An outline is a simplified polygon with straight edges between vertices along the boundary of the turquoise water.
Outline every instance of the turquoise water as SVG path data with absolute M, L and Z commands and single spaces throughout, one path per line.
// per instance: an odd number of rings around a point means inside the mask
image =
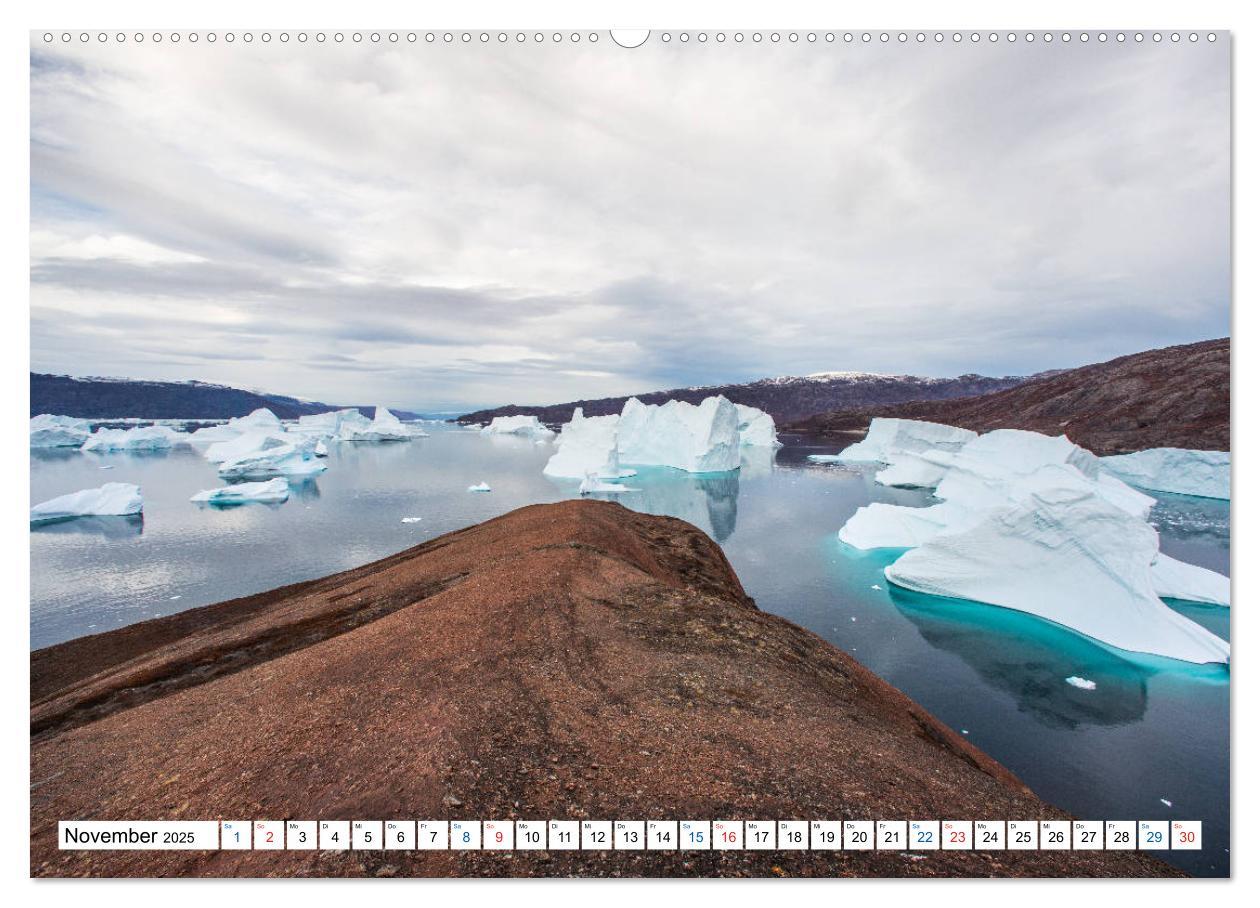
M 896 552 L 858 554 L 839 543 L 835 533 L 857 508 L 873 500 L 926 505 L 928 493 L 878 487 L 868 470 L 806 463 L 807 453 L 835 450 L 795 441 L 777 452 L 749 451 L 739 473 L 695 476 L 662 469 L 646 470 L 626 483 L 640 491 L 618 497 L 629 508 L 684 518 L 718 540 L 759 607 L 786 617 L 843 648 L 1014 771 L 1043 798 L 1087 819 L 1203 819 L 1205 850 L 1161 855 L 1198 875 L 1223 875 L 1229 872 L 1229 670 L 1118 652 L 1055 625 L 1010 610 L 889 589 L 881 573 Z M 577 483 L 551 481 L 540 472 L 552 449 L 523 439 L 436 428 L 432 436 L 409 444 L 333 446 L 327 473 L 304 485 L 284 504 L 215 509 L 189 503 L 192 493 L 220 485 L 214 467 L 189 449 L 151 455 L 31 452 L 32 502 L 110 481 L 138 482 L 146 499 L 143 519 L 82 519 L 31 530 L 31 644 L 33 648 L 356 566 L 526 504 L 573 497 Z M 1170 555 L 1229 573 L 1229 504 L 1179 496 L 1161 496 L 1153 517 Z M 1183 613 L 1228 639 L 1229 610 L 1173 602 Z M 1098 689 L 1082 691 L 1063 682 L 1071 674 L 1094 680 Z M 490 494 L 469 494 L 466 487 L 484 480 L 494 488 Z

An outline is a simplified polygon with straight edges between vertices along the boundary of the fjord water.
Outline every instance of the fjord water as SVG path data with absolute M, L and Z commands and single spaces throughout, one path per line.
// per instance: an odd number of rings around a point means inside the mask
M 835 533 L 857 508 L 873 500 L 926 505 L 929 493 L 878 487 L 869 469 L 807 463 L 806 453 L 836 450 L 795 442 L 776 452 L 749 448 L 739 473 L 698 476 L 650 468 L 625 483 L 639 491 L 617 496 L 629 508 L 687 519 L 720 543 L 758 607 L 790 619 L 844 649 L 1019 775 L 1038 795 L 1084 819 L 1202 819 L 1204 850 L 1157 853 L 1161 857 L 1199 876 L 1229 873 L 1229 670 L 1118 652 L 1052 624 L 1010 610 L 890 589 L 881 572 L 898 552 L 857 553 L 840 543 Z M 300 486 L 285 504 L 218 509 L 189 503 L 192 493 L 221 485 L 213 466 L 187 448 L 149 455 L 31 451 L 31 502 L 113 481 L 138 483 L 144 493 L 144 518 L 85 518 L 31 529 L 31 644 L 34 648 L 360 565 L 527 504 L 576 496 L 576 482 L 552 481 L 541 474 L 553 446 L 435 426 L 431 437 L 400 444 L 333 444 L 326 474 Z M 1152 518 L 1170 555 L 1223 572 L 1229 572 L 1229 503 L 1161 495 Z M 1173 603 L 1182 612 L 1228 640 L 1229 609 Z M 1064 682 L 1072 674 L 1095 681 L 1096 690 L 1081 690 Z M 484 480 L 494 491 L 471 495 L 467 487 Z

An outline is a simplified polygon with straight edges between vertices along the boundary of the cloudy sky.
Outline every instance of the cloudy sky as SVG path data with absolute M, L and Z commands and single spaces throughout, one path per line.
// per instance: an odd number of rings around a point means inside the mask
M 222 382 L 340 403 L 378 402 L 422 411 L 514 402 L 538 403 L 823 370 L 863 370 L 934 375 L 1026 373 L 1229 333 L 1229 52 L 1226 42 L 953 45 L 658 43 L 627 51 L 609 42 L 552 45 L 223 43 L 47 45 L 35 35 L 31 61 L 31 358 L 35 371 Z

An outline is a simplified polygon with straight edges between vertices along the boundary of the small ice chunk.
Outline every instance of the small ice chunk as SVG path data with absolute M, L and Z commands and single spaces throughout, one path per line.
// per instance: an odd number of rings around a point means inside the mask
M 1173 805 L 1171 801 L 1163 798 L 1160 798 L 1161 803 L 1167 807 L 1171 808 Z
M 107 464 L 99 467 L 100 470 L 111 470 L 115 468 L 113 464 Z
M 584 496 L 596 493 L 609 493 L 614 494 L 639 491 L 614 482 L 607 482 L 600 479 L 591 472 L 583 480 L 579 486 L 579 494 Z
M 321 439 L 316 442 L 313 452 L 317 457 L 327 457 L 329 454 L 329 450 L 324 440 Z
M 82 516 L 127 516 L 141 513 L 143 502 L 139 486 L 127 483 L 107 483 L 101 487 L 82 490 L 39 503 L 30 509 L 30 523 L 42 523 L 69 519 Z
M 809 454 L 806 459 L 811 462 L 818 463 L 838 463 L 845 462 L 839 454 Z
M 249 482 L 198 492 L 190 500 L 194 502 L 225 506 L 238 505 L 253 502 L 270 503 L 283 502 L 289 497 L 290 491 L 288 480 L 280 476 L 267 481 L 257 482 Z
M 1065 678 L 1066 683 L 1075 687 L 1085 690 L 1095 690 L 1097 686 L 1095 682 L 1075 675 Z
M 491 486 L 483 481 L 474 485 L 470 485 L 467 490 L 468 492 L 483 493 L 492 491 Z
M 881 590 L 882 588 L 879 584 L 875 584 L 870 587 L 874 590 Z
M 411 516 L 407 517 L 402 517 L 401 522 L 405 524 L 409 524 L 421 522 L 422 518 L 417 516 Z

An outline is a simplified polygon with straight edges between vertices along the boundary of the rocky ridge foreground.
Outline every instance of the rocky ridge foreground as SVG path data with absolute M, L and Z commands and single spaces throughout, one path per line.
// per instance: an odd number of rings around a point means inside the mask
M 1179 876 L 1178 871 L 1146 854 L 1131 852 L 549 852 L 225 852 L 58 851 L 57 819 L 498 819 L 1065 818 L 991 759 L 845 654 L 811 633 L 755 608 L 718 547 L 694 527 L 676 519 L 638 514 L 612 503 L 584 500 L 527 507 L 358 569 L 60 644 L 31 655 L 31 872 L 37 876 L 472 876 L 858 875 L 863 876 Z
M 1230 338 L 1224 338 L 1144 352 L 1027 381 L 1012 388 L 965 399 L 920 401 L 843 409 L 782 425 L 779 432 L 855 441 L 861 439 L 873 417 L 895 417 L 932 421 L 983 432 L 1001 428 L 1027 429 L 1050 435 L 1066 434 L 1072 441 L 1100 455 L 1121 454 L 1150 448 L 1173 447 L 1201 450 L 1230 450 Z

